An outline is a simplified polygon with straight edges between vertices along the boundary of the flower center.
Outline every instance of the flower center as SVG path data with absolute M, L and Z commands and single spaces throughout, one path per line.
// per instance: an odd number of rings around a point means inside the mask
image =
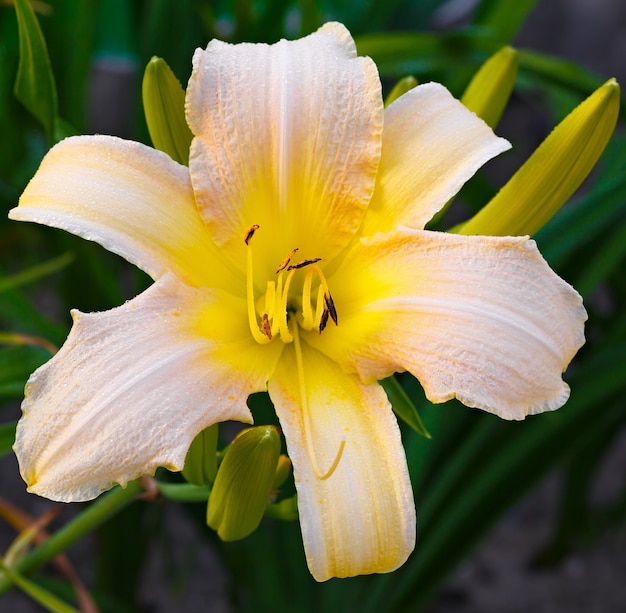
M 268 281 L 265 296 L 257 303 L 254 294 L 253 259 L 251 240 L 259 227 L 256 223 L 247 230 L 244 240 L 247 247 L 247 268 L 246 277 L 247 308 L 250 330 L 255 340 L 261 344 L 270 343 L 277 335 L 285 343 L 294 343 L 301 406 L 303 417 L 307 426 L 304 430 L 304 441 L 311 463 L 312 470 L 318 479 L 325 480 L 332 476 L 340 462 L 345 446 L 345 440 L 341 441 L 336 456 L 328 469 L 324 471 L 319 468 L 313 444 L 308 432 L 312 430 L 299 328 L 306 330 L 318 329 L 321 335 L 327 324 L 329 317 L 337 326 L 338 320 L 337 313 L 324 275 L 318 264 L 321 258 L 308 259 L 292 264 L 290 262 L 299 249 L 295 247 L 277 267 L 275 280 Z M 299 270 L 304 272 L 301 294 L 290 295 L 292 279 Z M 316 288 L 315 310 L 311 303 Z M 261 313 L 260 322 L 257 314 L 257 304 Z
M 253 257 L 251 240 L 259 227 L 256 223 L 248 229 L 244 238 L 247 248 L 247 307 L 250 330 L 254 339 L 261 344 L 268 343 L 277 336 L 285 343 L 293 342 L 294 338 L 290 325 L 292 321 L 305 330 L 318 329 L 321 334 L 330 319 L 337 325 L 338 321 L 337 312 L 324 275 L 318 264 L 321 258 L 308 259 L 292 264 L 291 260 L 299 248 L 294 248 L 279 265 L 276 271 L 276 279 L 268 281 L 264 298 L 260 300 L 261 315 L 259 320 L 254 292 Z M 301 270 L 304 274 L 301 294 L 290 294 L 293 276 Z M 311 303 L 315 294 L 315 306 Z

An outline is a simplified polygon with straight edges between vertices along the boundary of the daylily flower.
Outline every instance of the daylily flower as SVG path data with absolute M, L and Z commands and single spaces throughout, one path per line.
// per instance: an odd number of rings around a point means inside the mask
M 418 378 L 433 403 L 454 398 L 512 420 L 562 406 L 570 392 L 560 376 L 582 342 L 585 313 L 579 295 L 547 266 L 533 242 L 525 237 L 458 236 L 421 229 L 483 163 L 510 146 L 436 83 L 415 87 L 383 110 L 379 76 L 370 58 L 358 58 L 350 35 L 340 24 L 328 24 L 304 39 L 272 45 L 212 43 L 195 53 L 186 99 L 186 116 L 194 136 L 188 168 L 144 145 L 103 135 L 68 138 L 49 151 L 10 218 L 55 226 L 95 241 L 145 270 L 156 281 L 145 293 L 110 311 L 88 315 L 73 310 L 74 326 L 58 355 L 30 376 L 14 448 L 29 491 L 60 501 L 82 501 L 162 466 L 181 471 L 190 442 L 203 428 L 223 420 L 253 421 L 245 399 L 254 392 L 269 390 L 293 464 L 303 539 L 310 570 L 317 580 L 393 570 L 403 563 L 414 547 L 416 522 L 413 497 L 398 425 L 379 380 L 406 369 Z

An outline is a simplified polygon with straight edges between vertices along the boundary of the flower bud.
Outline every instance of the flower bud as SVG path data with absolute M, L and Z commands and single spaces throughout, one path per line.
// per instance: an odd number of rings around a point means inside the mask
M 412 89 L 417 86 L 418 83 L 415 77 L 411 76 L 406 76 L 398 81 L 394 86 L 391 91 L 386 98 L 384 103 L 385 107 L 389 105 L 404 94 Z
M 142 95 L 144 112 L 150 136 L 155 148 L 165 152 L 173 159 L 181 164 L 188 165 L 190 144 L 193 136 L 187 124 L 184 111 L 185 103 L 185 93 L 179 82 L 165 61 L 161 58 L 153 57 L 147 65 L 144 74 L 142 85 Z
M 519 64 L 518 53 L 512 48 L 507 46 L 501 49 L 487 60 L 476 73 L 461 98 L 461 102 L 470 110 L 485 121 L 491 128 L 495 128 L 498 123 L 512 92 L 517 74 Z
M 610 79 L 570 113 L 551 133 L 525 163 L 488 204 L 475 216 L 455 230 L 462 234 L 474 234 L 500 236 L 509 235 L 533 235 L 545 225 L 574 192 L 588 175 L 608 143 L 616 123 L 620 104 L 620 91 L 616 80 Z
M 260 523 L 269 499 L 276 473 L 281 446 L 280 437 L 276 428 L 272 426 L 260 426 L 243 430 L 232 442 L 220 466 L 209 500 L 207 511 L 207 522 L 210 527 L 217 531 L 220 538 L 226 541 L 241 539 L 250 534 Z
M 182 473 L 183 477 L 190 483 L 197 485 L 204 485 L 213 483 L 215 479 L 217 471 L 217 453 L 218 431 L 218 423 L 205 429 L 195 437 L 187 453 L 184 466 Z
M 289 457 L 283 454 L 281 454 L 278 459 L 278 461 L 272 486 L 272 490 L 280 488 L 284 483 L 288 477 L 291 471 L 291 461 Z

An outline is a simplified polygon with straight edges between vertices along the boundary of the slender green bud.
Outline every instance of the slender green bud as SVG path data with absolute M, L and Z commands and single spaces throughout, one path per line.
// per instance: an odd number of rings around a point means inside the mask
M 525 163 L 488 204 L 469 221 L 456 228 L 458 233 L 500 236 L 511 235 L 533 235 L 542 228 L 577 189 L 590 172 L 606 146 L 616 125 L 620 102 L 620 89 L 615 79 L 610 79 L 570 113 L 551 133 Z
M 179 82 L 165 61 L 157 57 L 153 57 L 147 65 L 144 74 L 142 85 L 142 95 L 145 118 L 153 145 L 158 149 L 165 152 L 176 161 L 188 166 L 190 145 L 193 136 L 186 122 L 184 109 L 185 101 L 185 93 Z
M 276 490 L 282 486 L 288 477 L 291 471 L 291 461 L 287 455 L 281 454 L 278 459 L 278 461 L 274 478 L 272 485 L 272 490 Z
M 280 451 L 280 437 L 276 428 L 272 426 L 260 426 L 243 430 L 231 444 L 220 466 L 209 500 L 207 511 L 207 522 L 210 527 L 217 531 L 220 538 L 225 541 L 241 539 L 248 535 L 259 525 L 269 500 L 276 472 Z
M 207 485 L 212 483 L 215 479 L 217 471 L 217 449 L 219 426 L 216 424 L 205 429 L 195 437 L 187 453 L 184 467 L 182 471 L 183 477 L 190 483 L 197 485 Z
M 516 78 L 519 64 L 518 54 L 513 48 L 505 46 L 488 59 L 476 73 L 462 96 L 461 101 L 465 106 L 483 120 L 493 129 L 498 123 L 512 92 Z
M 406 76 L 398 81 L 394 86 L 391 91 L 386 98 L 384 104 L 385 107 L 390 106 L 389 105 L 404 94 L 412 89 L 418 85 L 418 82 L 415 77 L 411 76 Z

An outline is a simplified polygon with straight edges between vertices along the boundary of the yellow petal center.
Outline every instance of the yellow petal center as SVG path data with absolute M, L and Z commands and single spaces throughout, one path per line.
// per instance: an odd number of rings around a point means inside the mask
M 256 223 L 248 229 L 244 239 L 247 249 L 246 292 L 249 327 L 253 337 L 259 344 L 266 344 L 278 337 L 285 343 L 294 342 L 294 335 L 290 326 L 298 326 L 306 331 L 316 329 L 322 334 L 330 318 L 337 325 L 338 319 L 337 312 L 325 277 L 318 263 L 322 258 L 306 259 L 292 264 L 291 260 L 298 250 L 295 246 L 276 269 L 276 277 L 267 281 L 265 294 L 257 300 L 254 291 L 254 263 L 252 239 L 259 227 Z M 292 280 L 296 274 L 304 274 L 300 289 L 292 291 Z

